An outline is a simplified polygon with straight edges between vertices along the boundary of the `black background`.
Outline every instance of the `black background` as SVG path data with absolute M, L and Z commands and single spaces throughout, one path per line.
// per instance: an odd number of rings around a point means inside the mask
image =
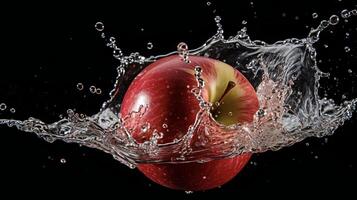
M 345 9 L 356 8 L 356 1 L 325 1 L 321 0 L 281 1 L 269 1 L 228 1 L 211 1 L 211 5 L 207 7 L 206 1 L 167 1 L 162 3 L 142 2 L 136 1 L 109 3 L 102 2 L 77 4 L 69 3 L 2 5 L 1 10 L 0 101 L 17 110 L 15 114 L 10 113 L 8 109 L 0 114 L 0 118 L 27 119 L 30 115 L 46 122 L 52 122 L 59 119 L 59 114 L 64 114 L 68 108 L 76 108 L 79 112 L 94 114 L 105 99 L 114 81 L 116 62 L 111 55 L 111 50 L 107 48 L 93 25 L 98 21 L 104 22 L 106 35 L 116 36 L 119 45 L 126 54 L 137 51 L 146 56 L 174 51 L 179 42 L 184 41 L 192 48 L 197 47 L 216 32 L 216 27 L 213 19 L 215 15 L 221 15 L 226 36 L 233 35 L 242 27 L 242 19 L 247 21 L 248 32 L 252 39 L 264 40 L 269 43 L 288 38 L 304 38 L 312 26 L 317 26 L 320 21 Z M 48 143 L 32 134 L 24 133 L 11 128 L 1 127 L 0 152 L 0 191 L 14 195 L 31 193 L 41 197 L 46 191 L 55 194 L 66 194 L 70 191 L 78 195 L 93 194 L 114 194 L 118 198 L 128 194 L 149 193 L 153 195 L 172 194 L 176 197 L 205 197 L 216 194 L 233 194 L 236 198 L 248 195 L 252 197 L 269 194 L 278 197 L 313 194 L 321 197 L 334 194 L 355 196 L 356 165 L 355 146 L 356 117 L 355 116 L 332 136 L 320 139 L 314 138 L 276 152 L 267 152 L 254 156 L 251 163 L 232 181 L 218 189 L 190 194 L 179 191 L 173 191 L 154 184 L 137 171 L 132 170 L 116 161 L 109 155 L 99 151 L 62 142 Z M 345 93 L 348 98 L 357 96 L 355 89 L 357 32 L 356 19 L 351 18 L 347 24 L 341 20 L 337 26 L 329 29 L 321 35 L 321 42 L 316 44 L 321 70 L 333 73 L 331 78 L 323 81 L 328 88 L 327 93 L 338 100 Z M 94 85 L 103 89 L 103 95 L 90 94 L 88 87 Z M 75 85 L 81 81 L 86 88 L 82 91 L 78 91 Z M 150 51 L 146 47 L 147 42 L 151 42 L 155 45 Z M 316 20 L 311 17 L 315 11 L 319 16 Z M 347 53 L 343 50 L 346 45 L 352 50 Z M 354 70 L 352 74 L 347 72 L 348 67 Z M 345 38 L 346 31 L 350 34 L 349 38 Z M 62 158 L 66 159 L 66 163 L 59 162 Z M 338 78 L 337 82 L 333 80 L 334 76 Z M 325 49 L 324 44 L 330 45 Z

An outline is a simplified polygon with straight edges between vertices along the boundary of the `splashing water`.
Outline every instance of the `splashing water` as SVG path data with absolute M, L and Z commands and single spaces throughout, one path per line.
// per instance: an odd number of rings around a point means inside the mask
M 311 30 L 307 38 L 301 39 L 293 38 L 270 44 L 258 40 L 252 41 L 246 32 L 246 27 L 239 31 L 237 35 L 224 39 L 220 16 L 215 18 L 218 29 L 217 33 L 197 49 L 189 50 L 187 44 L 180 43 L 176 52 L 147 58 L 135 53 L 125 56 L 117 45 L 114 37 L 109 38 L 107 46 L 113 49 L 113 55 L 120 63 L 117 69 L 116 81 L 107 101 L 103 103 L 102 107 L 98 113 L 92 116 L 76 113 L 72 110 L 68 110 L 67 117 L 51 124 L 47 124 L 38 119 L 32 117 L 25 121 L 6 119 L 0 119 L 0 124 L 4 124 L 10 127 L 15 127 L 22 131 L 34 133 L 49 142 L 60 140 L 67 142 L 80 144 L 112 154 L 114 158 L 132 168 L 139 163 L 154 163 L 205 162 L 210 160 L 238 155 L 245 152 L 263 152 L 269 150 L 276 150 L 296 143 L 308 137 L 320 137 L 332 134 L 341 125 L 352 116 L 357 99 L 346 101 L 337 106 L 332 99 L 318 97 L 319 79 L 329 75 L 319 70 L 316 60 L 316 51 L 313 46 L 319 39 L 320 33 L 328 27 L 339 23 L 339 16 L 333 15 L 327 20 L 322 20 L 318 27 Z M 197 114 L 195 122 L 188 128 L 186 135 L 170 143 L 162 144 L 157 143 L 163 134 L 147 123 L 139 124 L 133 128 L 152 133 L 151 139 L 143 143 L 138 143 L 131 136 L 130 130 L 125 126 L 127 122 L 143 115 L 147 109 L 143 106 L 138 112 L 134 112 L 127 116 L 120 116 L 120 103 L 132 79 L 144 68 L 158 59 L 173 54 L 178 54 L 182 57 L 183 63 L 190 63 L 189 56 L 194 55 L 209 57 L 223 61 L 241 71 L 250 81 L 256 90 L 259 101 L 260 108 L 255 115 L 252 123 L 237 124 L 229 126 L 224 126 L 215 122 L 209 111 L 212 105 L 204 100 L 201 93 L 205 86 L 204 80 L 200 77 L 202 70 L 199 65 L 195 69 L 197 84 L 197 88 L 188 88 L 196 97 L 201 109 Z M 94 26 L 103 38 L 107 40 L 103 23 L 99 22 Z M 344 19 L 357 14 L 356 10 L 344 10 L 341 14 Z M 191 143 L 194 134 L 199 134 L 197 142 Z M 92 85 L 91 93 L 102 93 Z M 77 90 L 84 90 L 81 82 Z M 169 128 L 171 124 L 163 124 L 163 128 Z

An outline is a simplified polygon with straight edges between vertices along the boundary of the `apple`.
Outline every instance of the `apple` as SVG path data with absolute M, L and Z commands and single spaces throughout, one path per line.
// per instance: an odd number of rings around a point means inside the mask
M 225 125 L 231 125 L 240 122 L 251 122 L 255 113 L 258 109 L 258 100 L 254 89 L 247 79 L 238 71 L 229 65 L 217 60 L 204 57 L 194 56 L 189 56 L 191 63 L 185 63 L 179 55 L 173 55 L 156 61 L 148 66 L 141 72 L 137 76 L 130 85 L 123 99 L 121 106 L 121 116 L 127 116 L 133 112 L 138 112 L 143 106 L 148 108 L 143 115 L 132 120 L 128 126 L 134 126 L 138 124 L 148 124 L 152 127 L 163 133 L 163 137 L 159 141 L 159 143 L 168 143 L 185 135 L 190 125 L 194 123 L 196 115 L 200 108 L 197 100 L 190 90 L 197 87 L 197 82 L 194 75 L 196 66 L 200 66 L 202 70 L 202 77 L 205 83 L 202 93 L 204 99 L 214 105 L 211 110 L 212 117 L 218 123 Z M 166 164 L 139 164 L 138 169 L 146 176 L 153 181 L 161 185 L 174 189 L 195 191 L 211 189 L 222 185 L 232 179 L 246 165 L 252 155 L 247 153 L 232 158 L 220 159 L 202 163 L 190 162 L 192 163 Z M 133 137 L 137 142 L 141 143 L 148 140 L 152 135 L 144 132 L 139 129 L 133 129 L 131 133 Z

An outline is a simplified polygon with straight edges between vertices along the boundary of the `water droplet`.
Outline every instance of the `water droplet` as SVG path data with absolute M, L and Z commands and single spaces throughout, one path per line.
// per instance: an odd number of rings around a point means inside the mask
M 316 155 L 313 157 L 316 159 L 320 158 Z
M 168 126 L 165 122 L 163 125 L 162 123 L 162 127 L 165 129 L 169 127 Z
M 232 112 L 228 112 L 228 116 L 233 116 L 233 113 Z
M 1 103 L 0 106 L 0 110 L 3 111 L 7 108 L 7 105 L 5 103 Z
M 317 13 L 313 13 L 312 16 L 315 20 L 318 16 L 318 14 Z
M 84 87 L 83 83 L 77 83 L 76 87 L 77 87 L 78 90 L 83 90 L 84 88 Z
M 196 73 L 201 73 L 202 72 L 202 68 L 200 66 L 196 66 L 194 70 L 195 70 Z
M 349 33 L 345 33 L 345 38 L 348 39 L 350 35 Z
M 143 32 L 144 30 L 144 28 L 142 28 L 139 30 Z
M 352 74 L 350 73 L 354 72 L 350 69 L 348 69 L 348 73 Z
M 116 41 L 115 37 L 110 37 L 109 41 L 112 43 L 115 43 Z
M 326 138 L 328 137 L 324 138 L 324 142 L 327 143 L 328 143 L 328 138 Z
M 96 87 L 94 86 L 90 86 L 89 90 L 93 95 L 96 91 Z
M 150 124 L 149 123 L 145 123 L 145 124 L 141 126 L 141 131 L 145 133 L 150 129 Z
M 247 23 L 246 19 L 245 21 L 244 19 L 242 22 L 243 25 L 246 25 Z
M 102 90 L 100 88 L 96 88 L 96 92 L 95 93 L 99 95 L 102 94 Z
M 61 158 L 60 161 L 60 163 L 65 164 L 67 162 L 65 158 Z
M 177 46 L 177 51 L 179 52 L 183 52 L 188 50 L 188 45 L 186 43 L 182 42 L 180 42 Z
M 342 18 L 346 18 L 350 17 L 350 14 L 348 10 L 345 9 L 341 11 L 341 16 Z
M 206 4 L 208 6 L 212 5 L 210 4 L 212 3 L 208 1 Z
M 310 145 L 307 141 L 305 144 L 306 146 L 310 146 Z
M 329 19 L 329 21 L 331 25 L 335 25 L 338 24 L 339 20 L 339 17 L 336 15 L 332 15 Z
M 352 14 L 356 16 L 357 14 L 357 10 L 355 9 L 351 11 Z
M 97 22 L 95 25 L 96 30 L 101 32 L 102 31 L 104 30 L 104 24 L 101 22 Z
M 15 108 L 11 108 L 10 111 L 11 113 L 15 113 L 16 111 L 16 109 Z
M 117 48 L 116 47 L 113 51 L 113 56 L 117 58 L 121 57 L 123 55 L 121 50 Z
M 153 48 L 153 44 L 150 42 L 148 42 L 147 45 L 147 49 L 149 49 L 149 50 Z
M 264 109 L 259 109 L 257 113 L 258 117 L 264 117 L 265 115 L 266 114 Z
M 347 46 L 344 47 L 345 52 L 350 52 L 351 49 Z
M 214 19 L 216 23 L 220 23 L 221 19 L 221 17 L 220 16 L 216 16 Z

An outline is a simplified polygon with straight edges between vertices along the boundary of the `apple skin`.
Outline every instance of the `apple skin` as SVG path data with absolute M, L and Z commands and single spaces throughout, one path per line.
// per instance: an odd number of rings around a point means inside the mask
M 124 117 L 135 111 L 139 111 L 140 107 L 147 106 L 147 109 L 143 115 L 134 119 L 129 120 L 125 125 L 132 130 L 131 134 L 136 141 L 141 143 L 150 139 L 152 134 L 143 132 L 140 128 L 134 128 L 139 124 L 149 124 L 151 128 L 156 129 L 164 134 L 158 143 L 166 143 L 171 142 L 176 138 L 180 138 L 185 135 L 190 125 L 194 123 L 196 115 L 200 108 L 196 97 L 192 94 L 191 90 L 197 87 L 197 82 L 194 75 L 194 67 L 199 65 L 202 69 L 202 77 L 205 82 L 205 86 L 202 92 L 204 99 L 214 104 L 220 100 L 224 103 L 216 109 L 220 111 L 219 116 L 213 117 L 217 122 L 225 125 L 229 125 L 240 122 L 251 122 L 255 113 L 259 106 L 255 91 L 249 82 L 241 73 L 230 66 L 220 61 L 204 57 L 194 56 L 189 56 L 191 63 L 185 63 L 179 55 L 173 55 L 156 61 L 144 69 L 133 81 L 129 87 L 123 99 L 121 106 L 121 116 Z M 237 175 L 250 159 L 251 154 L 247 153 L 231 158 L 215 160 L 204 163 L 156 164 L 139 164 L 138 169 L 150 179 L 159 184 L 174 189 L 195 191 L 206 190 L 223 185 Z M 233 81 L 236 86 L 228 92 L 224 94 L 229 81 Z

